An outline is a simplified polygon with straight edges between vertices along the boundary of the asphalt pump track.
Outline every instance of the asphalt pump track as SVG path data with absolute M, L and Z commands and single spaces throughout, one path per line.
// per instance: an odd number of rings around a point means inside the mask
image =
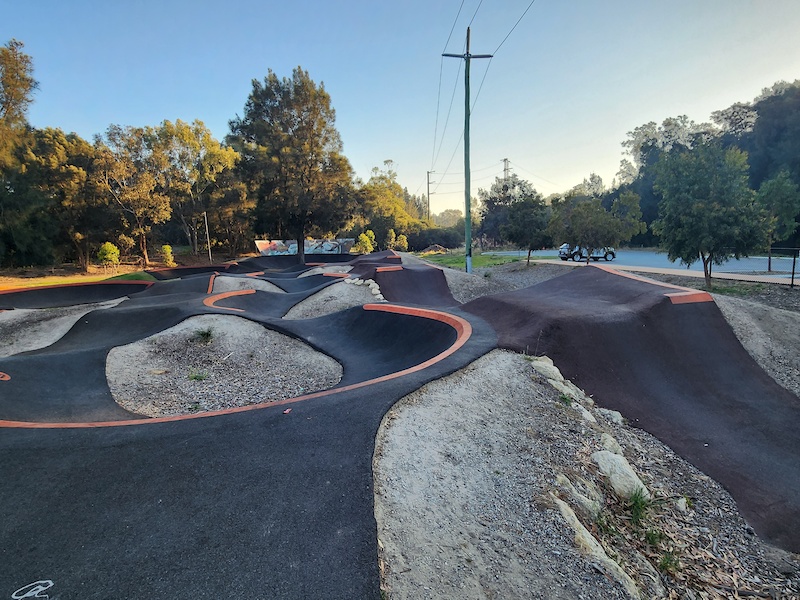
M 454 372 L 497 346 L 551 356 L 564 374 L 593 395 L 598 404 L 618 410 L 726 486 L 755 530 L 769 541 L 796 552 L 800 547 L 800 436 L 800 401 L 773 382 L 745 353 L 707 294 L 661 286 L 597 268 L 586 268 L 518 292 L 488 296 L 459 307 L 438 268 L 404 266 L 392 252 L 349 259 L 350 274 L 300 275 L 320 264 L 297 265 L 296 259 L 266 257 L 211 267 L 157 271 L 157 283 L 104 283 L 0 293 L 0 309 L 55 307 L 127 297 L 117 306 L 88 313 L 50 347 L 0 359 L 0 597 L 38 584 L 52 598 L 169 597 L 378 598 L 377 535 L 373 509 L 372 463 L 375 435 L 385 412 L 399 399 L 428 382 Z M 148 419 L 127 412 L 114 402 L 105 379 L 105 358 L 111 348 L 138 340 L 200 314 L 234 314 L 304 341 L 342 363 L 343 379 L 336 387 L 268 404 L 184 417 Z M 372 304 L 313 319 L 281 320 L 292 306 L 348 276 L 375 279 L 389 303 Z M 263 278 L 286 293 L 243 290 L 214 294 L 213 283 L 218 275 Z

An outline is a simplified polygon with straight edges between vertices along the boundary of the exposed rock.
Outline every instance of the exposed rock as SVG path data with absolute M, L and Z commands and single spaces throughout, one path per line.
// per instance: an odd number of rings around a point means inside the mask
M 601 502 L 597 499 L 592 499 L 578 491 L 571 481 L 564 474 L 558 474 L 556 478 L 557 485 L 568 494 L 570 499 L 581 511 L 590 520 L 594 520 L 599 513 L 601 508 Z
M 631 598 L 638 599 L 642 598 L 639 591 L 631 577 L 614 561 L 610 558 L 600 544 L 582 524 L 570 506 L 562 500 L 553 495 L 552 497 L 562 515 L 575 534 L 575 543 L 579 549 L 593 559 L 599 569 L 620 583 Z
M 648 499 L 651 497 L 650 493 L 647 488 L 632 468 L 625 457 L 606 450 L 594 452 L 591 456 L 592 460 L 597 464 L 602 474 L 606 476 L 612 488 L 617 496 L 622 499 L 628 499 L 641 489 L 644 496 Z
M 611 422 L 617 425 L 624 425 L 625 423 L 624 417 L 618 411 L 609 409 L 600 408 L 596 408 L 597 412 Z
M 545 361 L 538 358 L 534 358 L 531 364 L 536 371 L 547 379 L 561 382 L 565 381 L 558 368 L 553 365 L 551 360 Z
M 622 456 L 623 454 L 622 449 L 617 441 L 614 437 L 609 434 L 605 432 L 601 434 L 601 444 L 603 445 L 604 449 L 618 455 Z

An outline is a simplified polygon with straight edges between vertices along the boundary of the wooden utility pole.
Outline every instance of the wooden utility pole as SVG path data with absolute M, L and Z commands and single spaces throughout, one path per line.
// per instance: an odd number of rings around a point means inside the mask
M 472 265 L 471 203 L 470 143 L 470 62 L 472 58 L 492 58 L 492 55 L 470 55 L 470 29 L 468 26 L 466 37 L 466 53 L 461 55 L 445 53 L 441 56 L 465 59 L 465 117 L 464 140 L 465 186 L 465 238 L 466 272 L 472 273 Z

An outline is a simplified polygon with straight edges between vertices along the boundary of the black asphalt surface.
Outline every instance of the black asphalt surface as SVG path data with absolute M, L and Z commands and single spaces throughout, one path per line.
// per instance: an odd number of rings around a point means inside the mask
M 524 353 L 550 356 L 563 375 L 593 396 L 598 405 L 620 411 L 631 423 L 657 436 L 676 452 L 723 485 L 731 493 L 744 517 L 761 537 L 785 549 L 800 552 L 800 400 L 769 377 L 745 351 L 714 302 L 673 304 L 665 293 L 675 292 L 653 282 L 648 283 L 595 268 L 583 268 L 524 290 L 480 298 L 463 306 L 464 310 L 483 317 L 498 331 L 500 346 Z
M 373 510 L 372 463 L 375 436 L 384 413 L 400 398 L 426 383 L 463 367 L 497 345 L 495 333 L 482 320 L 453 309 L 448 313 L 470 324 L 472 335 L 457 351 L 430 367 L 391 378 L 449 349 L 459 337 L 453 326 L 424 316 L 355 308 L 317 319 L 281 321 L 287 307 L 275 301 L 282 297 L 298 301 L 332 283 L 330 277 L 300 294 L 255 293 L 225 297 L 208 307 L 210 271 L 157 283 L 115 307 L 86 314 L 60 341 L 47 348 L 0 360 L 0 371 L 12 377 L 0 383 L 0 420 L 66 424 L 60 428 L 0 428 L 0 597 L 10 596 L 28 584 L 44 581 L 50 598 L 379 598 L 376 529 Z M 115 405 L 103 376 L 107 350 L 169 327 L 196 313 L 237 314 L 304 340 L 343 363 L 344 378 L 330 394 L 282 405 L 199 418 L 145 422 Z M 82 422 L 137 420 L 136 424 L 84 427 Z
M 384 413 L 400 398 L 430 381 L 460 369 L 498 345 L 531 354 L 549 354 L 565 375 L 592 394 L 600 405 L 618 409 L 636 425 L 649 430 L 730 490 L 748 521 L 767 540 L 794 551 L 800 550 L 800 435 L 800 402 L 764 374 L 740 346 L 713 303 L 672 304 L 663 287 L 588 267 L 521 291 L 482 298 L 461 307 L 452 298 L 440 269 L 419 267 L 397 269 L 397 255 L 386 253 L 353 260 L 353 275 L 377 280 L 390 303 L 377 310 L 359 307 L 315 319 L 281 320 L 290 307 L 340 279 L 313 275 L 295 286 L 286 284 L 309 268 L 282 257 L 266 257 L 205 270 L 172 270 L 172 278 L 125 290 L 129 299 L 112 308 L 87 313 L 61 340 L 49 347 L 0 360 L 0 416 L 0 597 L 10 597 L 26 585 L 42 581 L 50 598 L 380 598 L 371 467 L 376 433 Z M 343 381 L 326 394 L 249 410 L 178 420 L 145 420 L 115 405 L 105 380 L 105 356 L 112 347 L 139 340 L 196 314 L 235 314 L 298 338 L 337 359 L 343 366 Z M 34 308 L 109 299 L 106 288 L 73 286 L 0 295 L 0 306 Z M 285 285 L 291 293 L 208 294 L 214 273 L 249 275 Z M 445 358 L 421 370 L 414 367 L 455 347 Z

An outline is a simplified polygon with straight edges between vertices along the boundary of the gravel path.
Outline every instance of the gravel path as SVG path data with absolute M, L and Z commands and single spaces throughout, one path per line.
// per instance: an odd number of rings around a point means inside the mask
M 729 493 L 647 433 L 607 419 L 608 413 L 567 399 L 531 369 L 525 357 L 496 350 L 460 372 L 427 385 L 398 403 L 388 414 L 379 433 L 374 460 L 376 507 L 385 595 L 389 599 L 472 598 L 665 598 L 800 597 L 800 558 L 763 544 L 741 518 Z M 762 293 L 759 302 L 722 298 L 720 304 L 736 314 L 734 328 L 744 342 L 770 337 L 767 352 L 753 353 L 772 374 L 786 370 L 775 364 L 776 349 L 785 348 L 784 354 L 799 355 L 800 314 L 767 306 L 763 302 L 783 295 Z M 444 269 L 455 298 L 466 301 L 484 294 L 523 288 L 564 273 L 575 267 L 513 263 L 470 274 Z M 640 526 L 631 526 L 630 505 L 615 498 L 589 455 L 606 447 L 609 436 L 619 444 L 620 450 L 655 498 Z M 579 515 L 583 524 L 637 586 L 633 596 L 577 541 L 554 505 L 553 496 L 569 501 L 575 488 L 590 497 L 599 490 L 600 512 Z M 791 389 L 798 381 L 789 374 L 778 380 Z

